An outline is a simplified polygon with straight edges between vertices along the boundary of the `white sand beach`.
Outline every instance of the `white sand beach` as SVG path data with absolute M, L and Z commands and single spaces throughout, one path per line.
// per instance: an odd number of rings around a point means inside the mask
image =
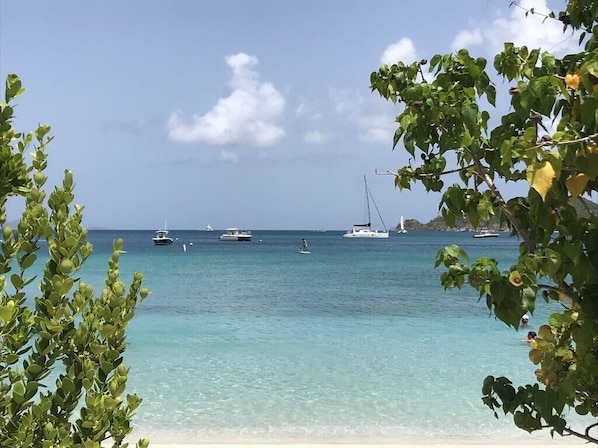
M 454 443 L 446 444 L 441 442 L 409 444 L 392 443 L 378 444 L 311 444 L 307 443 L 289 444 L 247 444 L 243 443 L 235 444 L 158 444 L 155 445 L 150 443 L 150 447 L 155 448 L 385 448 L 389 447 L 404 448 L 424 448 L 428 447 L 443 448 L 521 448 L 540 447 L 577 448 L 588 445 L 581 442 L 575 443 L 569 440 L 566 442 L 559 440 L 555 440 L 550 442 L 531 442 L 508 444 L 500 444 L 494 443 L 482 444 Z
M 515 429 L 500 435 L 488 437 L 481 434 L 465 434 L 461 436 L 449 436 L 438 434 L 422 433 L 418 438 L 398 434 L 395 439 L 389 438 L 377 440 L 353 439 L 329 437 L 325 440 L 294 439 L 274 439 L 270 441 L 263 438 L 244 437 L 221 439 L 208 439 L 198 435 L 185 434 L 173 432 L 168 433 L 162 432 L 146 434 L 139 436 L 139 431 L 127 438 L 130 446 L 134 446 L 139 437 L 149 438 L 151 448 L 387 448 L 391 447 L 402 448 L 424 448 L 428 447 L 441 448 L 537 448 L 541 447 L 550 448 L 579 448 L 596 446 L 577 437 L 571 436 L 551 436 L 548 430 L 529 434 L 522 430 L 520 432 Z
M 298 441 L 273 442 L 237 441 L 233 443 L 229 442 L 206 442 L 196 441 L 184 438 L 173 437 L 170 441 L 162 438 L 152 439 L 157 443 L 153 443 L 150 438 L 150 448 L 387 448 L 391 447 L 402 448 L 463 448 L 536 448 L 540 447 L 553 448 L 577 448 L 593 446 L 576 437 L 564 437 L 556 436 L 552 438 L 547 430 L 541 433 L 529 434 L 522 432 L 520 437 L 505 436 L 503 440 L 493 438 L 486 440 L 469 436 L 458 438 L 443 439 L 438 437 L 422 436 L 421 440 L 416 441 L 412 440 L 380 441 L 349 442 L 345 441 L 329 441 L 325 443 L 318 442 Z

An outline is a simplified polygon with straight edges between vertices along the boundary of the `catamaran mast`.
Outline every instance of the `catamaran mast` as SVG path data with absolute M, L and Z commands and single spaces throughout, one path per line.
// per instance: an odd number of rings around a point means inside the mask
M 365 193 L 366 197 L 367 213 L 367 226 L 371 228 L 371 223 L 370 208 L 369 199 L 370 195 L 369 190 L 367 184 L 366 176 L 364 174 Z
M 366 184 L 366 196 L 367 194 L 369 199 L 370 197 L 373 203 L 376 210 L 378 216 L 384 228 L 384 231 L 388 230 L 387 229 L 383 220 L 373 196 L 367 186 L 367 181 Z M 368 221 L 372 222 L 371 221 L 370 217 L 369 200 L 368 201 Z M 364 177 L 364 182 L 365 180 L 365 175 Z

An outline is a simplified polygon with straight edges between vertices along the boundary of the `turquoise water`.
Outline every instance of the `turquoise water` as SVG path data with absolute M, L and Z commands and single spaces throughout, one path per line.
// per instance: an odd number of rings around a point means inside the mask
M 130 347 L 125 358 L 131 369 L 129 388 L 144 398 L 134 422 L 136 437 L 149 437 L 155 442 L 179 441 L 184 442 L 393 442 L 425 440 L 529 440 L 527 433 L 514 429 L 510 418 L 497 419 L 481 402 L 481 385 L 486 374 L 507 375 L 519 385 L 534 381 L 534 365 L 527 359 L 528 345 L 520 341 L 525 331 L 516 332 L 493 318 L 472 289 L 444 291 L 439 282 L 440 269 L 433 269 L 435 252 L 442 246 L 458 242 L 472 257 L 486 253 L 500 260 L 504 270 L 515 260 L 519 241 L 504 234 L 495 239 L 473 239 L 470 233 L 426 233 L 392 234 L 388 240 L 344 240 L 341 232 L 253 231 L 253 242 L 218 242 L 219 231 L 171 231 L 175 245 L 161 248 L 151 244 L 153 231 L 92 231 L 89 236 L 96 250 L 81 275 L 86 282 L 101 288 L 112 239 L 124 237 L 126 253 L 121 256 L 122 279 L 127 282 L 133 271 L 140 270 L 152 294 L 143 302 L 129 328 Z M 532 328 L 554 310 L 541 302 L 531 320 Z M 311 255 L 297 254 L 302 238 L 308 239 Z

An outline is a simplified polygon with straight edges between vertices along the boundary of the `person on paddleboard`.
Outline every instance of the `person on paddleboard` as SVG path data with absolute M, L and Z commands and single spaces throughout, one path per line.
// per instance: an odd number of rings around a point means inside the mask
M 305 238 L 302 239 L 301 251 L 306 252 L 308 251 L 308 244 Z

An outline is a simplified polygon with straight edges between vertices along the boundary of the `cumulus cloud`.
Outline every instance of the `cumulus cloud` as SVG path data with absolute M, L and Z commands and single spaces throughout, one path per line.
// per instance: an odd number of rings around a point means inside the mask
M 463 30 L 458 33 L 454 40 L 452 44 L 452 51 L 457 51 L 464 48 L 470 48 L 477 45 L 482 45 L 484 41 L 482 30 L 477 27 L 475 29 L 469 30 Z
M 384 51 L 381 57 L 381 64 L 386 64 L 390 65 L 402 60 L 407 64 L 417 61 L 418 57 L 412 40 L 406 37 L 402 37 L 399 41 L 388 46 Z
M 262 147 L 274 145 L 285 135 L 284 129 L 279 125 L 284 111 L 285 99 L 271 83 L 261 81 L 259 73 L 255 69 L 259 61 L 255 56 L 239 53 L 225 57 L 226 62 L 232 72 L 229 84 L 232 92 L 226 97 L 220 98 L 212 109 L 203 115 L 195 115 L 187 119 L 177 112 L 170 116 L 167 124 L 169 135 L 172 140 L 183 143 L 202 143 L 210 145 L 232 145 L 239 144 Z

